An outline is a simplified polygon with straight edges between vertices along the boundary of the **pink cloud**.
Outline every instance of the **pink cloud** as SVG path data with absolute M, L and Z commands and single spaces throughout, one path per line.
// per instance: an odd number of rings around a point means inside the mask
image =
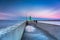
M 0 20 L 10 19 L 14 17 L 16 17 L 16 15 L 8 13 L 0 13 Z
M 48 9 L 47 11 L 46 9 L 41 11 L 40 10 L 36 11 L 38 10 L 34 11 L 31 11 L 27 12 L 27 16 L 37 17 L 42 18 L 60 18 L 60 10 L 53 10 L 53 12 L 50 8 L 50 10 Z
M 13 14 L 15 13 L 6 13 L 0 12 L 0 20 L 11 20 L 12 18 L 12 20 L 18 17 L 23 15 L 24 14 L 18 13 Z
M 7 17 L 7 16 L 1 13 L 0 14 L 0 19 L 6 19 Z

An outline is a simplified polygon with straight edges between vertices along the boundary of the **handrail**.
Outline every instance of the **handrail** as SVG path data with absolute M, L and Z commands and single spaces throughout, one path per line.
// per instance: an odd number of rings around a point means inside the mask
M 18 23 L 14 25 L 6 28 L 7 28 L 3 29 L 0 30 L 0 40 L 16 40 L 19 38 L 16 39 L 14 36 L 17 36 L 20 35 L 21 30 L 20 32 L 21 28 L 22 28 L 22 31 L 23 31 L 24 27 L 21 26 L 25 21 L 24 22 Z M 20 31 L 19 33 L 16 32 Z M 12 37 L 13 36 L 13 37 Z

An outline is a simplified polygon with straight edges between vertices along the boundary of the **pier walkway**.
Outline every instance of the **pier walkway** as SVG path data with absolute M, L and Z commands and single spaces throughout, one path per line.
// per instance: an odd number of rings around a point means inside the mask
M 59 32 L 60 28 L 60 25 L 56 25 L 44 23 L 37 22 L 37 23 L 33 21 L 28 21 L 28 25 L 26 25 L 26 22 L 20 23 L 22 24 L 16 24 L 15 26 L 11 26 L 13 27 L 8 30 L 4 30 L 6 31 L 8 32 L 1 31 L 0 34 L 0 40 L 60 40 L 60 30 Z M 9 32 L 9 30 L 10 30 L 10 31 Z M 3 32 L 4 32 L 4 33 L 3 34 Z

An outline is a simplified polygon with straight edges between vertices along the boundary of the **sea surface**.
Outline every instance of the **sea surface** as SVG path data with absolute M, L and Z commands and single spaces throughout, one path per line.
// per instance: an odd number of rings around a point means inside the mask
M 52 24 L 56 25 L 60 25 L 60 21 L 39 21 L 37 22 L 43 23 Z
M 0 29 L 8 27 L 14 25 L 14 24 L 23 22 L 23 20 L 0 20 Z M 51 24 L 60 25 L 60 21 L 37 21 L 39 22 Z
M 6 28 L 11 26 L 17 23 L 20 23 L 24 21 L 20 20 L 0 20 L 0 29 Z

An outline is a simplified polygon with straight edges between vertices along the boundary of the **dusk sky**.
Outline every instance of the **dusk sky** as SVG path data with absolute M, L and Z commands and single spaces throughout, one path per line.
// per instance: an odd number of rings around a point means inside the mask
M 24 0 L 25 1 L 21 0 L 23 1 L 19 0 L 21 1 L 17 0 L 13 1 L 14 0 L 9 1 L 5 0 L 7 1 L 2 1 L 0 0 L 0 20 L 20 20 L 21 17 L 27 17 L 31 16 L 37 18 L 43 18 L 56 19 L 60 19 L 60 1 L 56 0 L 39 0 L 41 1 L 33 0 L 35 1 L 31 0 L 30 1 Z

